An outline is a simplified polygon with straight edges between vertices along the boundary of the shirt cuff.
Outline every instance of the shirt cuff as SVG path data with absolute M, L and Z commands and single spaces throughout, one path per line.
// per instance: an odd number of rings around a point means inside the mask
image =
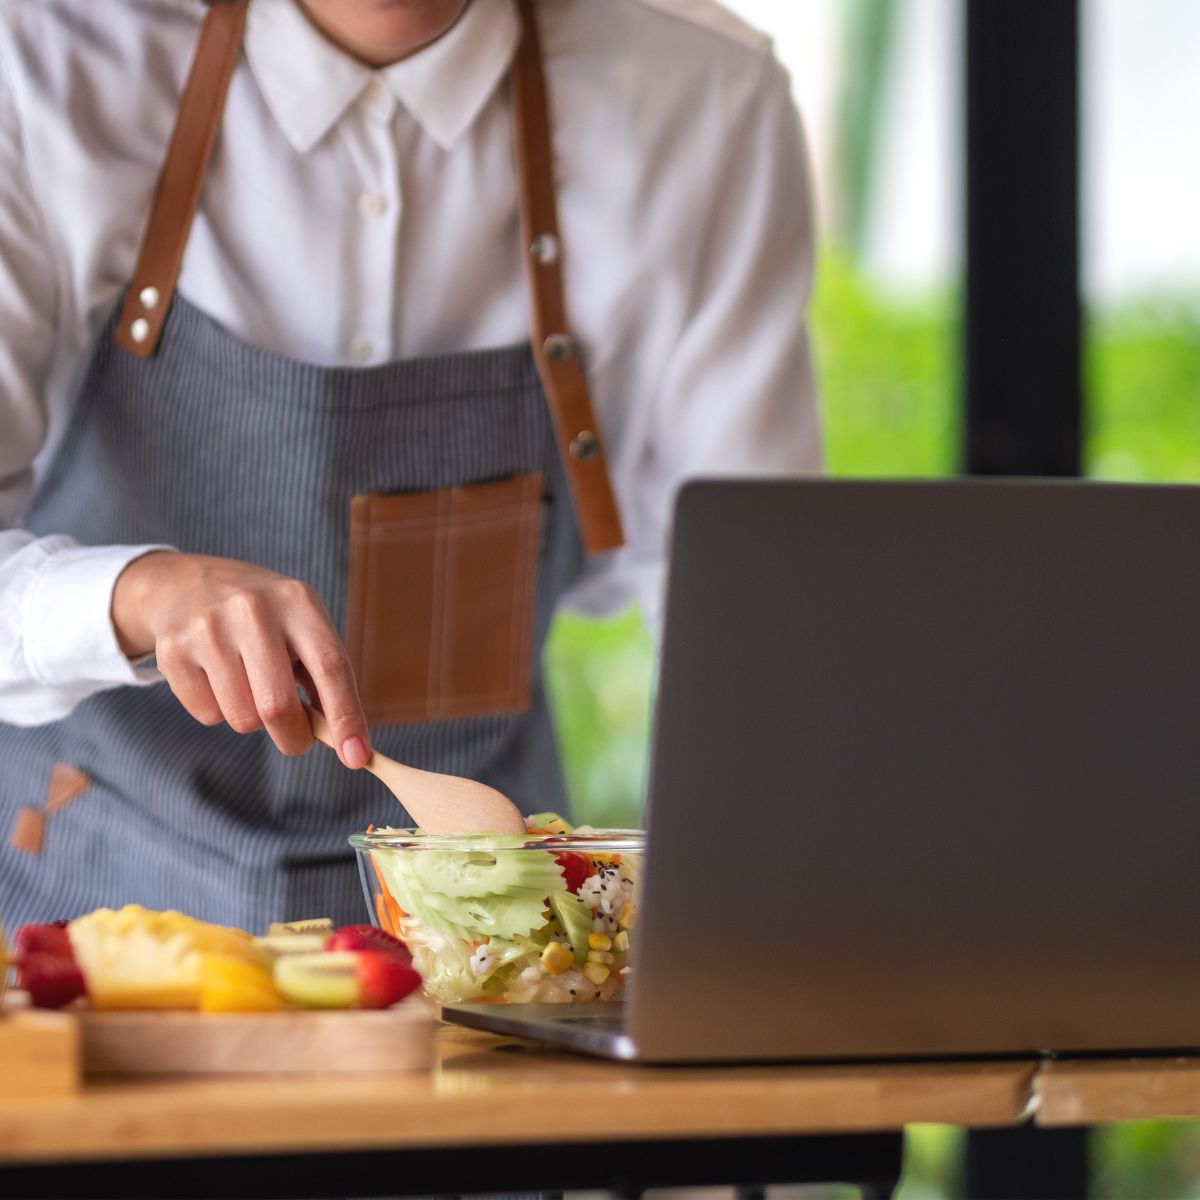
M 111 618 L 112 594 L 117 578 L 132 561 L 150 552 L 174 549 L 163 545 L 135 546 L 65 547 L 45 558 L 25 596 L 26 660 L 31 676 L 46 687 L 61 687 L 81 684 L 120 685 L 142 685 L 158 682 L 162 677 L 155 668 L 131 662 L 120 648 Z

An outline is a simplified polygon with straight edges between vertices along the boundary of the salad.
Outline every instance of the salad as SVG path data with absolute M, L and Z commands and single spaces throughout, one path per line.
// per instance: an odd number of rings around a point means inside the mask
M 425 836 L 410 830 L 374 829 L 350 839 L 358 852 L 363 881 L 378 924 L 407 942 L 430 995 L 444 1002 L 490 998 L 506 1002 L 619 1000 L 630 977 L 629 952 L 637 915 L 637 884 L 643 840 L 640 833 L 595 831 L 584 826 L 574 830 L 554 813 L 528 818 L 528 836 Z

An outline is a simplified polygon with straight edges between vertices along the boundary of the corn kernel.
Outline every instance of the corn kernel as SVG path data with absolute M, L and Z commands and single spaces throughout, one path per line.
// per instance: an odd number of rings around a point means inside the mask
M 540 957 L 541 965 L 547 974 L 555 975 L 563 973 L 574 964 L 574 956 L 570 949 L 560 943 L 551 941 L 546 947 Z
M 586 962 L 582 969 L 582 973 L 593 983 L 598 986 L 602 985 L 608 978 L 610 974 L 610 968 L 602 963 L 590 962 Z
M 629 933 L 625 930 L 621 930 L 613 941 L 614 949 L 619 952 L 625 952 L 629 950 L 630 944 Z
M 622 908 L 618 915 L 618 923 L 622 929 L 627 929 L 632 928 L 636 921 L 636 908 L 631 902 L 627 902 Z
M 611 964 L 615 961 L 612 953 L 606 951 L 596 950 L 592 950 L 588 952 L 587 961 L 596 963 L 607 964 Z
M 609 951 L 612 947 L 612 943 L 610 938 L 606 934 L 593 932 L 588 937 L 588 946 L 590 950 L 597 951 Z

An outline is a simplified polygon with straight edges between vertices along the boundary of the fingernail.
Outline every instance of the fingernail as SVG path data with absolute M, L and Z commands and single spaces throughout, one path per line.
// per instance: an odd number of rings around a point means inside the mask
M 358 769 L 365 765 L 369 757 L 369 753 L 363 741 L 356 735 L 345 740 L 342 745 L 342 758 L 346 766 L 352 769 Z

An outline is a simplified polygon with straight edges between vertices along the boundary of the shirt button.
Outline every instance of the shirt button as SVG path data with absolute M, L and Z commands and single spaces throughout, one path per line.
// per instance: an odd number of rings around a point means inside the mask
M 364 337 L 359 336 L 352 339 L 349 345 L 349 350 L 352 357 L 359 362 L 365 362 L 372 357 L 374 350 L 372 343 Z
M 370 118 L 378 123 L 386 123 L 391 119 L 396 103 L 394 96 L 381 80 L 371 80 L 363 90 L 362 94 L 364 107 Z
M 364 193 L 359 197 L 358 207 L 361 214 L 365 216 L 378 216 L 383 214 L 387 207 L 386 197 L 376 193 Z

